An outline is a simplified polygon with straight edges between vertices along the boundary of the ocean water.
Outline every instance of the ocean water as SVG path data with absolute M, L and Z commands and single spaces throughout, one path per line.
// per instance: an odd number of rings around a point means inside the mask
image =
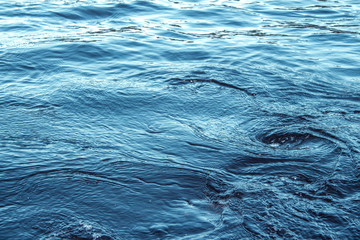
M 360 239 L 360 3 L 356 0 L 310 0 L 306 1 L 240 0 L 164 0 L 132 1 L 78 0 L 0 1 L 0 239 L 29 240 L 146 239 Z

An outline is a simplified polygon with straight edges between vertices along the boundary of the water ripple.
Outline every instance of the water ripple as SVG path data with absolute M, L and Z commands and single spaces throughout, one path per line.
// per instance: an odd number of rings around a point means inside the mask
M 2 73 L 0 94 L 0 239 L 272 239 L 355 239 L 359 238 L 360 121 L 359 55 L 359 3 L 353 0 L 310 0 L 305 3 L 297 1 L 207 0 L 191 1 L 157 0 L 144 1 L 66 0 L 29 1 L 23 0 L 12 2 L 0 1 L 0 69 Z

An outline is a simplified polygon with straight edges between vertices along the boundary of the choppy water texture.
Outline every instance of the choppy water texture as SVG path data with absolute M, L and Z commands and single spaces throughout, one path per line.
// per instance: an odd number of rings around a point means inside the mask
M 0 9 L 0 239 L 102 239 L 360 239 L 360 3 L 356 0 L 261 1 L 243 0 L 210 0 L 186 1 L 164 0 L 136 1 L 76 1 L 72 0 L 22 1 L 1 1 Z

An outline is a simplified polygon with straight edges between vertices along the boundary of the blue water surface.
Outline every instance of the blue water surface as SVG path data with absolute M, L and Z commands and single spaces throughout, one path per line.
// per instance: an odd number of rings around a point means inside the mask
M 274 1 L 270 0 L 199 0 L 195 1 L 159 0 L 137 1 L 74 0 L 0 1 L 0 239 L 30 240 L 147 239 L 360 239 L 360 2 L 353 0 Z

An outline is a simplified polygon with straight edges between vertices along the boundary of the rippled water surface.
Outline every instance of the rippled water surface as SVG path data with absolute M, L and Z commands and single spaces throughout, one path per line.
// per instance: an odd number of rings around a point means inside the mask
M 71 239 L 75 240 L 101 239 L 360 239 L 360 3 L 356 0 L 261 1 L 245 0 L 215 0 L 179 1 L 174 0 L 124 1 L 83 0 L 9 1 L 0 0 L 0 239 Z

